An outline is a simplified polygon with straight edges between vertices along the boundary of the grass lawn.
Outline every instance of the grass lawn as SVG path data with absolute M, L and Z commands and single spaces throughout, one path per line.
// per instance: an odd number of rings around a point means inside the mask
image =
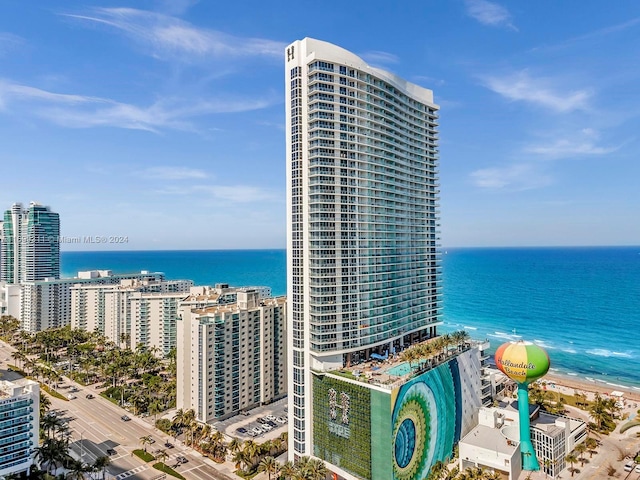
M 186 480 L 185 477 L 184 477 L 177 472 L 171 468 L 162 463 L 159 462 L 155 464 L 154 463 L 153 467 L 158 470 L 174 477 L 182 480 Z
M 137 449 L 132 452 L 132 453 L 144 461 L 147 462 L 154 460 L 155 460 L 155 457 L 151 454 L 147 452 L 146 452 L 142 449 Z

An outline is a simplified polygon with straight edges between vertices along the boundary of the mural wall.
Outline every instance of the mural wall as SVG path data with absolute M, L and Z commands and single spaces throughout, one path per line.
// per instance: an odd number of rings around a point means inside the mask
M 433 463 L 451 458 L 456 443 L 477 424 L 477 409 L 480 405 L 480 366 L 478 350 L 471 350 L 452 358 L 450 361 L 413 378 L 399 388 L 386 391 L 324 375 L 314 375 L 313 400 L 314 412 L 313 438 L 315 455 L 359 478 L 377 480 L 418 480 L 426 478 Z M 345 417 L 345 397 L 349 399 Z

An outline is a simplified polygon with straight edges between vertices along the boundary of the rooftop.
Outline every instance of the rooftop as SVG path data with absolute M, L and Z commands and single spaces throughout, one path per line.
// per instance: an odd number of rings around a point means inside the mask
M 519 442 L 507 439 L 501 430 L 482 425 L 478 425 L 461 440 L 461 442 L 474 447 L 494 451 L 502 454 L 511 456 L 519 446 Z
M 353 365 L 344 367 L 340 369 L 328 372 L 329 373 L 374 385 L 387 389 L 392 389 L 402 385 L 415 376 L 423 373 L 478 345 L 485 342 L 467 341 L 459 346 L 450 346 L 429 358 L 410 362 L 403 357 L 403 352 L 387 355 L 371 354 L 370 360 Z M 442 336 L 437 336 L 413 345 L 409 348 L 438 341 Z

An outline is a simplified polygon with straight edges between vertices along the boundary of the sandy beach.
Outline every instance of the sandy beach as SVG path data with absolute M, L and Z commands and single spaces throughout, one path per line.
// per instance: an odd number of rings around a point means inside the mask
M 585 393 L 590 400 L 594 398 L 596 392 L 608 396 L 614 391 L 623 392 L 626 400 L 640 403 L 640 392 L 629 387 L 618 386 L 614 387 L 598 381 L 593 382 L 575 377 L 565 376 L 554 374 L 548 374 L 539 381 L 546 382 L 547 388 L 552 391 L 559 391 L 569 395 L 573 395 L 575 391 Z

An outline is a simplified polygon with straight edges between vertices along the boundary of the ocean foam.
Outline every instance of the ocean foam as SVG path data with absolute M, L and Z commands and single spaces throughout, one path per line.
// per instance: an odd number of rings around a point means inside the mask
M 634 358 L 632 357 L 634 356 L 627 352 L 619 352 L 613 351 L 606 349 L 602 349 L 598 348 L 596 349 L 591 349 L 586 351 L 587 354 L 598 356 L 607 357 Z
M 469 326 L 466 325 L 462 327 L 466 330 L 477 330 L 477 327 Z

